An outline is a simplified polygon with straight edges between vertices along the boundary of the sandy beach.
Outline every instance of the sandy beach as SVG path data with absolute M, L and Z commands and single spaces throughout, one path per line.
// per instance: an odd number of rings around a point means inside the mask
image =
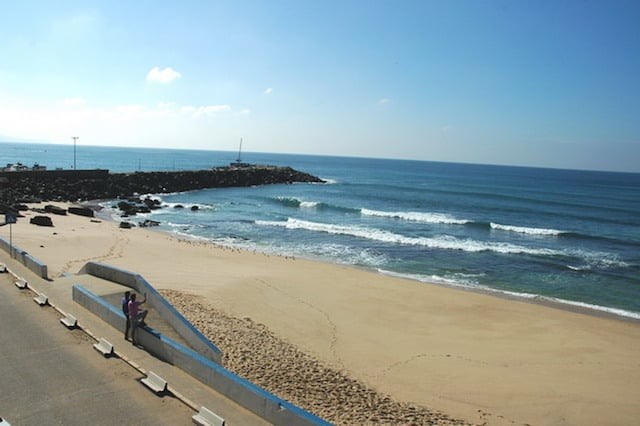
M 66 273 L 75 273 L 88 261 L 101 261 L 141 274 L 175 304 L 226 353 L 226 365 L 282 397 L 302 406 L 296 395 L 304 395 L 318 401 L 316 413 L 339 424 L 385 423 L 418 424 L 422 410 L 443 424 L 453 424 L 457 418 L 472 424 L 589 425 L 627 425 L 636 423 L 640 413 L 640 324 L 461 290 L 400 279 L 350 267 L 236 250 L 196 241 L 187 241 L 150 229 L 119 229 L 116 223 L 77 216 L 52 216 L 54 228 L 29 225 L 33 212 L 27 212 L 13 227 L 13 243 L 48 265 L 52 280 Z M 328 372 L 335 375 L 335 381 L 327 380 L 327 387 L 340 382 L 344 392 L 335 398 L 319 388 L 307 387 L 306 382 L 317 383 Z M 349 415 L 351 404 L 370 404 L 370 417 Z M 1 237 L 9 239 L 9 226 L 0 228 Z M 384 417 L 385 411 L 397 412 L 400 417 Z M 354 395 L 354 401 L 343 401 L 343 394 Z M 272 365 L 272 358 L 280 358 L 282 363 Z M 274 375 L 284 376 L 286 380 L 274 381 Z M 280 370 L 292 365 L 289 372 Z

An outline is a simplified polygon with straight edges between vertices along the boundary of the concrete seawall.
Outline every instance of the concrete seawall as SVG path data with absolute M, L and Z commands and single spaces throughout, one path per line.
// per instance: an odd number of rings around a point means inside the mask
M 147 303 L 154 308 L 169 325 L 192 347 L 199 353 L 207 358 L 221 364 L 222 352 L 213 344 L 198 330 L 188 321 L 140 275 L 108 265 L 95 262 L 87 262 L 79 272 L 79 274 L 87 274 L 123 285 L 133 289 L 138 293 L 147 295 Z M 119 327 L 124 329 L 124 321 Z
M 231 372 L 215 362 L 159 333 L 147 326 L 139 329 L 137 339 L 144 348 L 158 358 L 177 366 L 195 378 L 224 395 L 264 419 L 276 425 L 309 426 L 331 425 L 328 422 L 286 401 L 281 399 L 243 378 Z M 111 325 L 122 331 L 125 326 L 125 317 L 121 311 L 89 291 L 81 285 L 73 285 L 73 300 Z M 113 275 L 118 275 L 117 270 Z
M 13 257 L 17 260 L 24 265 L 38 276 L 44 279 L 48 279 L 48 267 L 43 263 L 34 257 L 30 255 L 25 251 L 14 245 L 13 248 Z M 5 238 L 0 237 L 0 248 L 2 249 L 11 255 L 11 246 L 8 240 L 3 239 Z

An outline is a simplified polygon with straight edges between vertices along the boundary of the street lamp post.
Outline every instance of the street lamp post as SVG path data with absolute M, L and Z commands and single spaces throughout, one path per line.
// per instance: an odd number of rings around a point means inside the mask
M 71 138 L 74 140 L 74 164 L 73 169 L 76 170 L 76 142 L 79 137 L 75 136 Z

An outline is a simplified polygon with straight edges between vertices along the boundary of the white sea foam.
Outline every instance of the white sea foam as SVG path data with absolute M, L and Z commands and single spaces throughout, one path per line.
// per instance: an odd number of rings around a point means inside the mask
M 536 299 L 549 301 L 555 303 L 573 306 L 590 310 L 593 310 L 607 313 L 623 317 L 630 318 L 637 320 L 640 320 L 640 313 L 621 309 L 601 306 L 582 302 L 574 301 L 552 297 L 542 296 L 537 296 Z
M 303 208 L 316 208 L 319 204 L 318 202 L 306 201 L 300 201 L 300 207 Z
M 147 198 L 152 200 L 162 202 L 162 200 L 163 200 L 161 196 L 157 194 L 147 193 L 149 194 L 145 194 L 139 195 L 139 198 L 142 200 L 147 199 Z M 166 195 L 168 194 L 164 194 L 162 195 Z
M 582 250 L 577 250 L 576 255 L 585 259 L 587 263 L 585 266 L 582 266 L 583 269 L 603 269 L 614 268 L 618 267 L 625 268 L 631 266 L 626 262 L 620 260 L 618 256 L 607 253 L 601 252 L 589 252 Z
M 347 226 L 312 222 L 290 218 L 286 221 L 256 221 L 256 225 L 269 226 L 277 226 L 289 229 L 299 229 L 332 234 L 351 236 L 388 243 L 420 246 L 437 249 L 459 250 L 469 252 L 492 251 L 507 254 L 517 254 L 521 253 L 535 255 L 543 255 L 547 256 L 564 254 L 560 251 L 542 248 L 531 248 L 503 242 L 484 242 L 468 239 L 461 239 L 450 236 L 424 237 L 412 237 L 396 234 L 388 231 L 357 226 Z
M 582 302 L 523 292 L 517 292 L 492 288 L 487 286 L 478 284 L 472 275 L 465 279 L 465 274 L 456 274 L 444 277 L 434 275 L 430 276 L 418 274 L 406 274 L 380 269 L 377 272 L 387 275 L 414 280 L 426 283 L 439 284 L 444 284 L 449 286 L 482 291 L 505 295 L 516 298 L 555 303 L 555 304 L 572 306 L 588 310 L 602 312 L 622 317 L 636 320 L 640 320 L 640 313 L 621 309 L 608 307 Z
M 197 241 L 209 243 L 218 244 L 218 242 L 214 239 L 202 236 L 195 235 L 191 233 L 178 229 L 173 230 L 169 232 L 183 239 L 195 241 Z M 224 244 L 219 244 L 222 245 Z
M 285 196 L 277 196 L 276 199 L 277 200 L 283 203 L 288 204 L 292 204 L 299 205 L 301 201 L 298 198 Z
M 189 210 L 192 206 L 197 206 L 199 210 L 215 210 L 215 206 L 208 204 L 190 203 L 166 202 L 162 202 L 162 208 L 165 209 L 174 209 L 178 206 L 182 206 L 185 210 Z M 154 212 L 161 212 L 162 209 L 158 209 Z
M 532 235 L 549 236 L 556 236 L 562 234 L 567 232 L 565 231 L 552 229 L 525 227 L 506 225 L 499 224 L 495 223 L 490 223 L 491 229 Z
M 328 178 L 321 178 L 324 182 L 324 184 L 337 184 L 338 182 L 337 180 Z
M 469 220 L 459 219 L 446 214 L 426 212 L 392 212 L 372 210 L 364 208 L 360 210 L 362 215 L 379 217 L 383 217 L 434 224 L 448 224 L 463 225 L 469 223 Z
M 481 275 L 465 274 L 458 273 L 445 276 L 402 273 L 382 269 L 378 269 L 378 272 L 387 275 L 426 283 L 445 284 L 450 286 L 474 289 L 488 289 L 488 287 L 483 286 L 478 283 L 477 279 Z
M 171 228 L 193 228 L 194 226 L 194 224 L 177 223 L 173 222 L 167 222 L 164 224 L 168 226 Z
M 578 266 L 566 265 L 567 268 L 574 271 L 586 271 L 592 269 L 587 266 Z
M 318 207 L 319 202 L 302 200 L 294 197 L 279 196 L 275 198 L 282 203 L 289 206 L 293 206 L 301 208 L 307 208 L 309 209 Z
M 304 253 L 306 256 L 310 255 L 338 263 L 352 265 L 363 265 L 369 267 L 377 267 L 386 263 L 388 258 L 385 255 L 370 249 L 361 249 L 339 244 L 335 244 L 307 245 L 303 244 L 292 247 L 292 250 L 299 253 Z

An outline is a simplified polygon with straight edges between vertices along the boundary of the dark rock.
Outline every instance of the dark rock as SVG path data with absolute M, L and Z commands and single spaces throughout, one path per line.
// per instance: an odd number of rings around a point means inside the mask
M 197 211 L 199 210 L 199 206 L 195 205 L 194 204 L 191 208 L 191 211 Z
M 88 217 L 94 217 L 94 212 L 92 209 L 84 207 L 77 207 L 73 206 L 68 208 L 68 212 L 72 214 Z
M 184 207 L 183 205 L 179 204 L 178 204 L 173 207 L 176 209 L 183 209 Z
M 119 202 L 118 202 L 117 206 L 120 210 L 125 211 L 130 210 L 135 208 L 135 204 L 125 201 L 121 201 Z
M 123 216 L 126 217 L 132 215 L 136 215 L 138 211 L 138 207 L 134 204 L 126 201 L 120 201 L 117 206 L 123 212 Z
M 123 222 L 125 221 L 121 222 L 120 221 L 119 227 L 123 229 L 130 229 L 135 226 L 135 225 L 129 222 Z
M 67 215 L 67 210 L 53 205 L 46 205 L 44 209 L 46 211 L 45 212 L 54 214 L 59 215 Z
M 160 201 L 156 199 L 152 199 L 149 197 L 148 197 L 143 200 L 143 204 L 150 209 L 156 209 L 161 208 Z
M 324 181 L 316 177 L 287 167 L 252 165 L 245 167 L 222 167 L 205 170 L 163 172 L 111 173 L 106 170 L 55 170 L 24 172 L 0 172 L 0 177 L 5 184 L 0 186 L 0 205 L 12 205 L 19 202 L 30 203 L 44 201 L 81 201 L 120 198 L 130 206 L 142 205 L 149 209 L 160 208 L 160 202 L 149 197 L 148 201 L 141 200 L 138 194 L 146 194 L 188 191 L 209 188 L 242 187 L 271 184 L 280 184 L 298 182 L 311 182 L 320 183 Z M 138 208 L 128 207 L 132 212 Z
M 139 223 L 139 227 L 148 227 L 159 226 L 160 224 L 160 222 L 152 220 L 147 219 Z
M 47 226 L 52 227 L 54 226 L 52 221 L 50 217 L 48 216 L 34 216 L 34 217 L 30 219 L 30 223 L 35 225 L 42 226 Z
M 28 211 L 29 209 L 29 207 L 27 205 L 23 204 L 15 204 L 13 207 L 14 210 L 21 211 Z

